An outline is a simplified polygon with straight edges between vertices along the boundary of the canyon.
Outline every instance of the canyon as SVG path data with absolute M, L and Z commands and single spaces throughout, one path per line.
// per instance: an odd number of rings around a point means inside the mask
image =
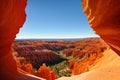
M 82 39 L 70 40 L 15 40 L 13 46 L 13 54 L 17 63 L 18 68 L 19 68 L 27 72 L 40 77 L 45 78 L 48 80 L 55 80 L 50 78 L 46 77 L 47 75 L 51 75 L 51 73 L 45 73 L 48 67 L 50 69 L 49 71 L 55 70 L 54 71 L 55 75 L 59 76 L 57 77 L 56 78 L 64 76 L 69 77 L 73 75 L 77 75 L 90 70 L 89 67 L 96 62 L 99 58 L 103 57 L 103 53 L 109 48 L 108 46 L 102 39 L 98 38 L 80 38 Z M 39 73 L 43 73 L 44 71 L 44 74 L 39 74 Z M 46 64 L 47 66 L 46 68 Z M 43 76 L 41 75 L 45 75 Z M 43 67 L 45 68 L 42 68 Z
M 91 27 L 95 32 L 97 34 L 112 48 L 105 51 L 103 57 L 100 58 L 94 65 L 90 67 L 91 70 L 80 75 L 75 76 L 71 77 L 64 77 L 57 79 L 60 80 L 75 80 L 73 79 L 80 80 L 95 80 L 107 80 L 105 79 L 114 80 L 120 80 L 119 73 L 120 75 L 120 68 L 119 70 L 120 64 L 119 60 L 120 50 L 120 38 L 119 40 L 120 34 L 120 4 L 119 6 L 120 0 L 82 0 L 83 8 L 84 11 L 88 18 L 88 21 Z M 24 0 L 1 0 L 0 3 L 0 13 L 1 11 L 0 20 L 0 43 L 1 41 L 0 48 L 1 48 L 0 53 L 0 67 L 1 65 L 0 71 L 1 79 L 4 80 L 38 80 L 42 79 L 42 78 L 34 76 L 18 69 L 15 61 L 13 58 L 11 49 L 12 43 L 17 34 L 25 21 L 26 17 L 25 10 L 26 2 L 28 1 Z

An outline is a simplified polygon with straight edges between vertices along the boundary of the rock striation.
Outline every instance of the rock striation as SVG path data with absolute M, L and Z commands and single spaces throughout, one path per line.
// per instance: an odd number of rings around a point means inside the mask
M 115 0 L 117 1 L 111 0 L 82 0 L 82 4 L 84 11 L 88 18 L 88 21 L 91 27 L 92 27 L 96 34 L 97 34 L 113 49 L 119 56 L 120 54 L 120 4 L 119 6 L 120 0 Z
M 88 21 L 91 27 L 95 32 L 97 34 L 112 48 L 107 50 L 104 53 L 102 58 L 101 58 L 89 68 L 91 70 L 80 75 L 74 76 L 67 78 L 69 77 L 64 77 L 57 79 L 60 80 L 92 80 L 120 80 L 120 75 L 119 77 L 120 71 L 119 67 L 120 67 L 120 35 L 120 4 L 119 6 L 120 0 L 88 0 L 82 0 L 82 4 L 84 12 L 87 16 L 88 17 Z
M 0 57 L 4 56 L 9 53 L 9 52 L 11 48 L 10 48 L 13 41 L 16 36 L 16 35 L 18 32 L 20 28 L 21 27 L 22 27 L 24 22 L 25 22 L 26 17 L 25 10 L 26 4 L 26 0 L 18 0 L 20 1 L 12 0 L 0 0 L 0 14 L 1 12 L 0 19 L 0 43 L 1 41 L 0 47 L 1 51 L 0 49 Z
M 120 80 L 120 75 L 119 77 L 120 71 L 120 67 L 119 69 L 120 65 L 120 58 L 113 50 L 109 49 L 107 50 L 103 53 L 105 55 L 97 61 L 94 65 L 90 67 L 90 71 L 83 73 L 79 75 L 68 77 L 62 77 L 56 80 Z
M 0 0 L 0 79 L 3 80 L 37 80 L 41 78 L 37 78 L 22 72 L 19 70 L 17 70 L 17 68 L 15 60 L 13 58 L 11 48 L 12 43 L 16 36 L 16 35 L 19 31 L 20 27 L 22 27 L 24 22 L 25 22 L 26 18 L 25 9 L 27 0 Z
M 25 10 L 27 0 L 0 0 L 0 36 L 0 40 L 1 44 L 0 45 L 0 67 L 1 65 L 0 72 L 0 79 L 3 80 L 39 80 L 40 78 L 30 75 L 26 75 L 26 73 L 24 73 L 17 69 L 15 61 L 12 56 L 11 47 L 13 41 L 19 31 L 20 27 L 22 27 L 22 26 L 25 21 L 26 17 Z M 82 3 L 84 11 L 88 17 L 88 20 L 91 27 L 92 27 L 96 34 L 100 35 L 100 36 L 105 42 L 109 44 L 112 49 L 119 55 L 120 55 L 120 4 L 119 6 L 120 0 L 82 0 Z M 88 79 L 90 77 L 86 75 L 89 74 L 93 77 L 91 79 L 93 80 L 94 77 L 97 76 L 96 80 L 100 80 L 100 77 L 98 76 L 103 76 L 100 69 L 100 71 L 96 72 L 95 71 L 95 75 L 93 74 L 94 72 L 92 71 L 85 73 L 84 79 Z M 111 74 L 106 76 L 104 74 L 104 77 L 109 77 L 113 75 L 114 77 L 114 78 L 118 75 L 117 77 L 118 77 L 117 79 L 112 79 L 112 77 L 108 80 L 120 80 L 120 78 L 119 76 L 116 71 L 115 74 Z M 119 66 L 115 67 L 109 68 L 114 70 L 115 69 L 118 69 L 117 71 L 119 71 L 119 70 Z M 107 70 L 103 68 L 102 68 L 103 71 Z M 107 80 L 105 79 L 107 78 L 103 79 L 101 80 Z M 79 79 L 78 77 L 76 80 Z M 82 75 L 79 76 L 82 77 Z M 73 78 L 69 79 L 72 80 L 72 79 Z M 98 75 L 96 74 L 99 73 Z M 109 70 L 108 72 L 110 72 Z

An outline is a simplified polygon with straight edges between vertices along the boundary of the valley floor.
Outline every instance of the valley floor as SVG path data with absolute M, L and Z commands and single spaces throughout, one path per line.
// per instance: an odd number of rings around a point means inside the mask
M 70 77 L 63 77 L 56 79 L 59 80 L 120 80 L 120 58 L 115 52 L 110 49 L 106 50 L 103 54 L 105 55 L 102 57 L 98 60 L 97 60 L 95 64 L 94 64 L 90 67 L 90 71 L 83 73 L 82 74 Z

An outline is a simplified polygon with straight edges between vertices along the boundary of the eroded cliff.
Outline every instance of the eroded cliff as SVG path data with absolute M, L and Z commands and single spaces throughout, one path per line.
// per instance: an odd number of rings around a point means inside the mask
M 91 80 L 95 79 L 96 80 L 108 80 L 106 79 L 113 80 L 118 80 L 120 79 L 119 75 L 120 71 L 119 66 L 120 68 L 120 57 L 118 56 L 119 54 L 120 55 L 120 23 L 120 4 L 119 6 L 120 0 L 115 1 L 113 0 L 82 0 L 82 3 L 84 11 L 88 18 L 88 21 L 90 25 L 97 35 L 98 34 L 114 51 L 110 50 L 106 50 L 103 57 L 98 60 L 95 64 L 90 67 L 90 71 L 74 77 L 69 78 L 71 79 L 71 80 L 76 78 L 76 80 L 83 80 L 87 79 Z M 116 53 L 118 54 L 117 56 Z
M 3 80 L 34 80 L 41 79 L 31 76 L 31 75 L 29 76 L 22 72 L 20 74 L 17 70 L 16 64 L 12 56 L 11 51 L 11 46 L 14 39 L 19 30 L 19 29 L 23 24 L 25 20 L 26 14 L 25 16 L 25 12 L 26 0 L 0 0 L 0 14 L 1 12 L 0 19 L 0 43 L 1 41 L 0 48 L 0 67 L 1 65 L 0 72 L 0 78 Z M 120 17 L 120 4 L 119 6 L 120 0 L 82 0 L 84 11 L 87 14 L 90 25 L 98 35 L 100 35 L 101 38 L 105 40 L 116 53 L 120 55 Z M 84 80 L 85 79 L 90 77 L 86 75 L 88 74 L 92 75 L 94 77 L 93 73 L 97 74 L 95 76 L 102 76 L 103 77 L 102 73 L 100 71 L 96 72 L 91 71 L 83 74 L 87 74 L 84 76 Z M 120 76 L 118 74 L 112 74 L 104 76 L 105 77 L 111 76 L 118 77 Z M 117 73 L 119 72 L 119 64 L 118 67 L 112 67 L 112 69 L 118 69 L 118 72 L 114 72 Z M 76 79 L 81 79 L 79 78 L 83 76 L 81 75 Z M 96 80 L 100 80 L 100 78 L 98 77 L 97 78 Z M 118 79 L 114 79 L 115 80 L 119 80 L 120 78 L 116 78 Z M 101 69 L 105 71 L 105 68 Z M 115 64 L 117 62 L 114 62 L 114 66 Z M 112 78 L 108 80 L 113 80 Z M 99 73 L 101 74 L 98 74 Z
M 115 0 L 117 1 L 111 0 L 82 0 L 82 3 L 84 11 L 88 18 L 88 21 L 90 25 L 93 29 L 95 32 L 96 33 L 108 44 L 109 44 L 112 49 L 116 52 L 117 52 L 118 55 L 120 55 L 120 4 L 119 6 L 120 0 Z
M 83 73 L 82 74 L 70 77 L 62 77 L 56 80 L 120 80 L 120 75 L 119 77 L 120 71 L 120 67 L 119 69 L 120 65 L 120 58 L 113 50 L 109 49 L 107 50 L 103 53 L 105 55 L 103 57 L 98 60 L 95 64 L 90 67 L 89 66 L 90 71 Z
M 21 73 L 21 71 L 18 72 L 15 60 L 14 60 L 12 55 L 11 46 L 13 41 L 16 36 L 16 35 L 19 31 L 20 27 L 22 27 L 24 22 L 25 22 L 26 18 L 25 10 L 26 4 L 26 0 L 0 0 L 0 79 L 3 80 L 35 80 L 33 79 L 37 80 L 37 78 L 32 77 L 25 74 L 26 73 Z
M 83 6 L 84 12 L 87 16 L 88 17 L 88 21 L 91 27 L 95 32 L 97 34 L 112 48 L 107 50 L 106 50 L 103 57 L 99 59 L 95 64 L 88 68 L 92 71 L 90 71 L 86 72 L 80 75 L 69 77 L 71 78 L 63 77 L 57 80 L 120 80 L 120 75 L 119 77 L 120 72 L 120 68 L 119 70 L 120 64 L 120 57 L 117 55 L 120 55 L 120 4 L 119 6 L 120 0 L 88 0 L 82 0 L 82 4 Z M 112 51 L 113 50 L 115 51 Z

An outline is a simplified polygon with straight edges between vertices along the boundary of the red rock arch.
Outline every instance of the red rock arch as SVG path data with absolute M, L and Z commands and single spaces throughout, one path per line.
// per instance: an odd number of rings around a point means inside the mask
M 0 79 L 3 80 L 37 80 L 41 78 L 36 78 L 29 76 L 25 74 L 24 74 L 18 70 L 17 69 L 16 63 L 14 59 L 13 58 L 11 50 L 11 46 L 14 39 L 15 39 L 16 35 L 19 31 L 19 30 L 23 25 L 26 19 L 25 9 L 27 1 L 28 0 L 0 0 Z
M 93 29 L 107 44 L 119 55 L 120 55 L 120 3 L 119 5 L 120 1 L 120 0 L 115 0 L 117 1 L 113 0 L 82 0 L 82 3 L 84 11 L 88 18 L 88 21 L 90 25 Z
M 11 46 L 13 41 L 16 36 L 16 34 L 19 32 L 20 26 L 21 28 L 26 18 L 25 12 L 26 2 L 28 1 L 24 0 L 0 0 L 0 67 L 0 79 L 5 80 L 36 80 L 40 78 L 34 78 L 18 72 L 17 69 L 16 64 L 12 56 L 11 50 Z M 120 4 L 119 6 L 120 0 L 86 0 L 82 0 L 82 4 L 83 4 L 84 11 L 87 15 L 88 16 L 88 20 L 91 26 L 95 31 L 95 32 L 101 36 L 101 38 L 105 40 L 111 47 L 114 51 L 116 51 L 120 56 Z

